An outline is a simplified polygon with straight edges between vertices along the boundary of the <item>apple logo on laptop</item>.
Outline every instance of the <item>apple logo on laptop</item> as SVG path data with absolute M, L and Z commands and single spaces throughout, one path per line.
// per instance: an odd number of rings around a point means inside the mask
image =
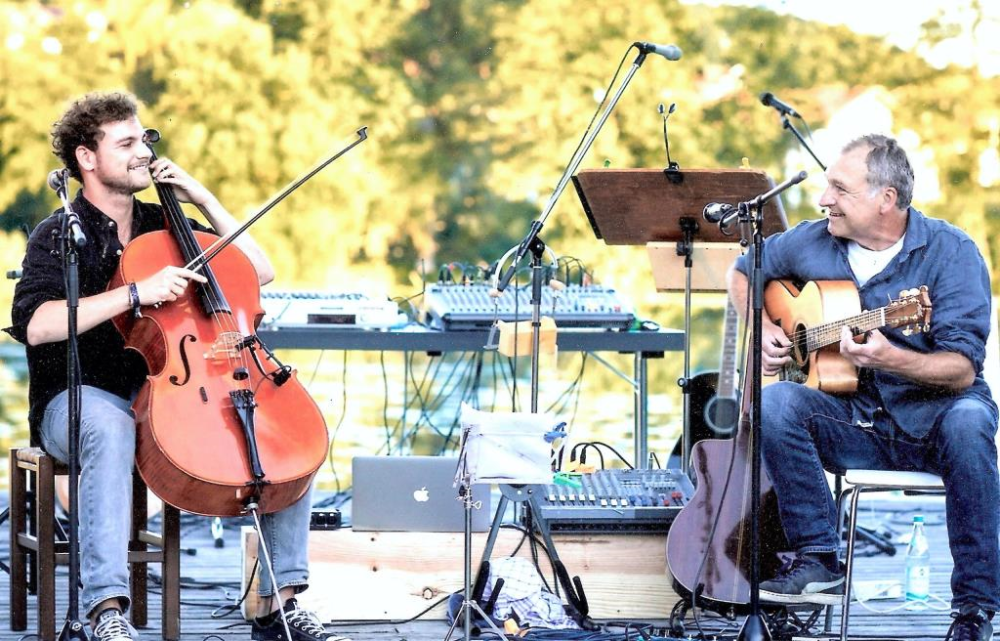
M 415 501 L 420 502 L 425 502 L 429 501 L 429 493 L 426 487 L 422 487 L 422 488 L 413 492 L 413 497 Z

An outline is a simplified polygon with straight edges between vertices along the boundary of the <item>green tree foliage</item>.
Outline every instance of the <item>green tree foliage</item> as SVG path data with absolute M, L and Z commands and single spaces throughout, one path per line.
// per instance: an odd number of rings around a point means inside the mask
M 621 60 L 623 77 L 636 55 L 626 49 L 633 40 L 677 43 L 685 52 L 679 63 L 649 56 L 582 166 L 657 167 L 664 163 L 658 103 L 679 104 L 670 122 L 673 156 L 684 167 L 735 167 L 744 158 L 780 179 L 796 143 L 756 97 L 763 90 L 781 93 L 820 130 L 843 103 L 870 87 L 882 87 L 899 129 L 912 131 L 937 168 L 940 197 L 918 205 L 971 231 L 993 261 L 1000 208 L 995 190 L 979 186 L 981 154 L 997 147 L 999 81 L 960 67 L 939 69 L 878 39 L 753 8 L 687 5 L 671 0 L 652 3 L 582 3 L 565 0 L 329 0 L 82 1 L 78 2 L 0 2 L 0 229 L 11 237 L 7 268 L 16 266 L 22 223 L 34 224 L 57 205 L 43 181 L 55 162 L 49 151 L 49 128 L 70 99 L 91 89 L 128 88 L 144 101 L 143 122 L 164 134 L 162 149 L 210 186 L 238 217 L 248 216 L 281 187 L 366 125 L 371 139 L 296 192 L 253 230 L 279 267 L 278 286 L 409 291 L 419 285 L 419 260 L 432 272 L 447 261 L 490 262 L 521 238 L 546 202 Z M 562 195 L 543 236 L 556 251 L 584 259 L 600 279 L 614 282 L 636 300 L 645 314 L 678 324 L 677 299 L 655 294 L 642 248 L 607 248 L 594 239 L 572 188 Z M 944 18 L 927 26 L 927 43 L 955 36 L 956 31 Z M 815 203 L 805 198 L 789 210 L 791 220 L 817 216 Z M 823 180 L 811 166 L 812 173 L 813 192 Z

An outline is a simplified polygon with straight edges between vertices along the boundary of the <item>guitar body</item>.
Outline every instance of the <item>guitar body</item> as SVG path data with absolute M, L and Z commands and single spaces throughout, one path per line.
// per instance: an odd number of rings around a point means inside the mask
M 854 282 L 848 281 L 811 281 L 799 290 L 790 281 L 779 281 L 768 282 L 764 295 L 764 306 L 771 320 L 782 328 L 793 344 L 793 364 L 782 373 L 781 379 L 802 383 L 810 387 L 834 394 L 849 394 L 857 390 L 857 369 L 839 354 L 839 332 L 833 337 L 837 341 L 811 353 L 805 344 L 804 338 L 806 329 L 861 314 L 860 301 Z
M 750 595 L 750 495 L 749 424 L 741 424 L 735 437 L 727 440 L 707 439 L 694 444 L 691 454 L 691 468 L 696 478 L 696 491 L 689 504 L 684 507 L 670 526 L 667 543 L 667 563 L 674 581 L 674 590 L 685 596 L 697 592 L 702 606 L 725 613 L 748 604 Z M 778 513 L 776 497 L 766 471 L 761 469 L 760 558 L 762 577 L 773 576 L 780 564 L 778 552 L 787 550 L 787 544 Z

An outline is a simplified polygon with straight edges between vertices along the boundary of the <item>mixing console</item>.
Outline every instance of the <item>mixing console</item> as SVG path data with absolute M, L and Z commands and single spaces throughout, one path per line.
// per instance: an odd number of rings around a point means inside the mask
M 531 316 L 530 289 L 525 287 L 518 288 L 508 287 L 497 300 L 490 296 L 490 286 L 485 284 L 435 284 L 427 287 L 424 296 L 424 323 L 437 329 L 454 330 L 475 330 L 491 326 L 495 317 L 506 322 L 529 320 Z M 613 289 L 595 285 L 570 285 L 558 292 L 549 286 L 544 286 L 542 292 L 541 315 L 553 317 L 559 327 L 627 329 L 635 319 L 632 309 Z
M 665 531 L 681 509 L 687 504 L 694 492 L 690 479 L 678 469 L 642 469 L 638 470 L 608 469 L 578 477 L 581 487 L 557 484 L 540 487 L 537 498 L 542 517 L 552 530 L 566 532 L 600 531 L 605 532 L 638 532 Z

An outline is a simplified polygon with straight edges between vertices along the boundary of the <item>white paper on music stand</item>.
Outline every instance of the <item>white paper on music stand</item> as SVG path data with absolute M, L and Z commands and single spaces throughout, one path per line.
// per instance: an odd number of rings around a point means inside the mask
M 552 455 L 552 446 L 545 438 L 555 428 L 559 422 L 550 414 L 501 412 L 493 413 L 479 411 L 463 403 L 461 411 L 462 433 L 460 460 L 456 481 L 467 475 L 471 484 L 550 484 L 554 480 L 551 465 Z

